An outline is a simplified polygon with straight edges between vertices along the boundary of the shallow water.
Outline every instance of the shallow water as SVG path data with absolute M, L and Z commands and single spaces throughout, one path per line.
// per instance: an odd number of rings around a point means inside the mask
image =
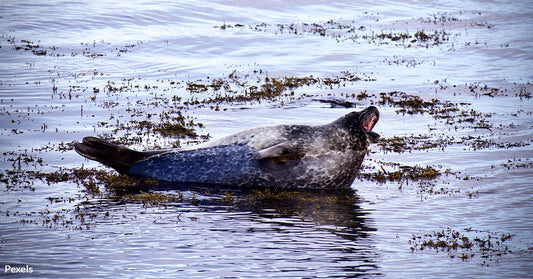
M 0 5 L 0 149 L 1 153 L 0 240 L 0 264 L 32 268 L 33 273 L 17 275 L 42 278 L 109 277 L 289 277 L 488 278 L 530 277 L 532 272 L 533 186 L 531 182 L 533 125 L 532 74 L 533 9 L 527 1 L 448 1 L 444 2 L 390 1 L 379 3 L 372 1 L 284 1 L 268 4 L 241 1 L 177 2 L 130 1 L 126 3 L 58 1 L 12 1 Z M 194 188 L 155 192 L 174 199 L 155 204 L 140 202 L 138 196 L 109 196 L 102 180 L 93 180 L 103 193 L 89 193 L 88 180 L 67 179 L 56 182 L 34 176 L 33 171 L 48 174 L 56 172 L 73 173 L 75 168 L 106 170 L 102 165 L 86 160 L 72 151 L 71 143 L 89 135 L 107 137 L 144 149 L 193 144 L 203 138 L 167 136 L 150 126 L 184 117 L 197 134 L 215 138 L 260 125 L 288 123 L 325 124 L 354 109 L 333 105 L 333 101 L 351 103 L 357 110 L 372 104 L 377 106 L 382 114 L 375 129 L 384 141 L 373 146 L 353 187 L 355 193 L 305 193 L 280 200 L 258 198 L 236 190 L 212 192 Z M 284 87 L 281 95 L 243 101 L 227 98 L 264 85 L 269 78 L 318 78 L 307 86 Z M 450 244 L 455 231 L 475 244 L 472 248 L 433 248 L 421 244 L 445 239 Z M 437 177 L 391 178 L 403 166 L 436 169 Z M 228 87 L 217 90 L 210 86 L 219 81 Z M 416 96 L 427 103 L 415 106 Z M 201 101 L 219 96 L 219 102 Z

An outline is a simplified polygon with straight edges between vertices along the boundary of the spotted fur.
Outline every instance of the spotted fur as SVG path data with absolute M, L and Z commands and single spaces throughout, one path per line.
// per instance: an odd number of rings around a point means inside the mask
M 171 182 L 210 184 L 246 187 L 268 187 L 313 189 L 334 188 L 348 188 L 353 182 L 371 142 L 376 141 L 379 136 L 371 130 L 379 119 L 379 111 L 372 106 L 360 112 L 352 112 L 327 125 L 314 126 L 300 125 L 283 125 L 259 127 L 247 130 L 188 149 L 179 149 L 158 153 L 145 153 L 130 150 L 134 158 L 132 162 L 108 163 L 119 161 L 121 156 L 110 158 L 100 158 L 91 153 L 86 146 L 91 141 L 85 139 L 83 144 L 76 144 L 76 151 L 82 155 L 113 167 L 119 165 L 122 169 L 116 169 L 131 176 Z M 127 154 L 125 147 L 116 146 L 121 152 Z

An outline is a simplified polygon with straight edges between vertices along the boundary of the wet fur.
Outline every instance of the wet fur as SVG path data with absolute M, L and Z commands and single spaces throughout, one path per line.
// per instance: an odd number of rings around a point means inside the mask
M 75 145 L 75 150 L 81 155 L 114 168 L 121 173 L 136 177 L 153 179 L 162 181 L 225 185 L 244 187 L 269 187 L 314 189 L 331 188 L 348 188 L 353 182 L 370 143 L 380 137 L 371 130 L 379 117 L 379 113 L 375 107 L 370 107 L 360 112 L 352 112 L 327 125 L 314 126 L 300 125 L 279 125 L 254 128 L 188 149 L 178 149 L 166 151 L 139 152 L 120 145 L 113 144 L 93 137 L 84 138 L 83 142 Z

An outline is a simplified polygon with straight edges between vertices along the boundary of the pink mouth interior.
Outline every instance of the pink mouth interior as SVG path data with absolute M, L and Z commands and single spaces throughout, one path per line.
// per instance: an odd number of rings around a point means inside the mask
M 371 116 L 366 119 L 365 120 L 363 123 L 363 128 L 369 131 L 371 131 L 376 122 L 377 118 L 373 113 Z

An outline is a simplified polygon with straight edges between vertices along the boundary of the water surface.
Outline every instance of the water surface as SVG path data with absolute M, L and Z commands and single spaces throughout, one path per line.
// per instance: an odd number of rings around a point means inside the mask
M 531 182 L 533 125 L 532 72 L 533 11 L 528 1 L 384 1 L 281 1 L 267 4 L 243 1 L 176 2 L 132 1 L 122 3 L 61 1 L 12 1 L 0 5 L 0 137 L 1 165 L 0 226 L 0 265 L 31 266 L 34 273 L 12 276 L 48 278 L 97 277 L 105 278 L 172 277 L 283 277 L 494 278 L 528 277 L 532 272 L 533 186 Z M 110 196 L 105 182 L 94 176 L 78 180 L 72 178 L 76 168 L 113 172 L 72 152 L 71 143 L 87 136 L 108 137 L 142 149 L 184 146 L 260 125 L 289 123 L 322 124 L 369 105 L 377 105 L 382 115 L 375 129 L 384 141 L 372 147 L 351 193 L 293 193 L 281 198 L 261 198 L 237 190 L 219 191 L 191 188 L 154 192 L 168 199 L 156 204 L 142 202 L 139 195 Z M 299 77 L 309 85 L 284 86 L 280 95 L 245 100 L 233 98 L 276 79 L 287 82 L 289 77 Z M 199 136 L 166 135 L 156 129 L 160 123 L 181 121 Z M 453 244 L 455 232 L 475 245 L 453 248 L 424 246 L 431 241 Z M 64 173 L 71 178 L 58 181 L 37 174 Z M 103 193 L 90 193 L 90 185 L 97 186 Z M 404 171 L 398 180 L 392 175 Z

